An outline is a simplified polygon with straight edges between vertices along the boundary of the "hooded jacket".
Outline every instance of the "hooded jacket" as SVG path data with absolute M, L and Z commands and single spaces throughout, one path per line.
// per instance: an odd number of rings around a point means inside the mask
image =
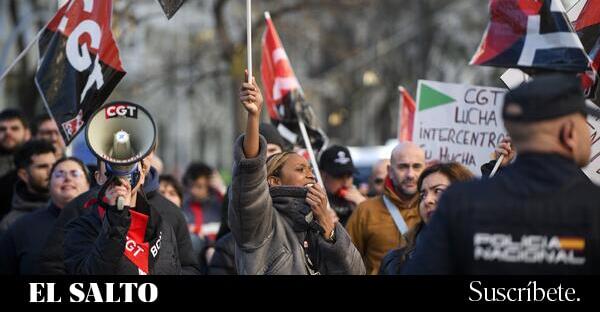
M 346 227 L 353 242 L 363 258 L 368 274 L 378 274 L 381 261 L 386 253 L 391 250 L 397 248 L 402 248 L 406 243 L 403 235 L 397 227 L 384 202 L 383 196 L 387 196 L 399 211 L 410 231 L 417 224 L 421 221 L 418 211 L 416 196 L 408 200 L 400 198 L 395 192 L 389 176 L 386 180 L 384 194 L 367 200 L 360 204 L 349 219 Z
M 300 187 L 274 187 L 269 189 L 266 178 L 266 140 L 261 135 L 259 154 L 256 158 L 246 158 L 242 147 L 244 136 L 240 136 L 234 146 L 233 180 L 229 200 L 229 224 L 236 243 L 235 255 L 236 267 L 239 274 L 248 275 L 292 274 L 297 275 L 318 274 L 365 274 L 365 269 L 360 256 L 343 227 L 338 222 L 334 228 L 336 240 L 332 243 L 327 241 L 320 235 L 312 235 L 304 229 L 307 225 L 303 218 L 309 210 L 305 201 L 307 189 Z M 318 263 L 318 272 L 313 271 L 307 259 L 303 243 L 310 240 L 309 250 L 313 264 Z
M 194 257 L 189 234 L 186 222 L 179 208 L 165 198 L 158 192 L 159 184 L 158 175 L 155 169 L 151 168 L 149 174 L 146 178 L 143 188 L 147 199 L 150 205 L 156 208 L 164 222 L 169 223 L 172 227 L 175 233 L 182 270 L 182 274 L 191 274 L 195 275 L 200 273 L 196 258 Z M 90 199 L 96 198 L 100 187 L 95 187 L 79 196 L 66 205 L 61 212 L 57 220 L 50 236 L 41 255 L 41 273 L 57 275 L 66 274 L 64 262 L 64 240 L 65 228 L 68 223 L 91 211 L 90 206 Z
M 21 217 L 31 212 L 47 206 L 49 201 L 49 194 L 33 194 L 27 189 L 27 185 L 22 180 L 18 180 L 14 188 L 14 194 L 12 200 L 12 207 L 10 212 L 4 217 L 0 223 L 0 233 L 5 232 L 11 224 Z

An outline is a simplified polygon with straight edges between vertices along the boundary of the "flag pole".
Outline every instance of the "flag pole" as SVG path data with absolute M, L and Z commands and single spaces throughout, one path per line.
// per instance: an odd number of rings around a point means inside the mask
M 491 173 L 490 172 L 489 178 L 491 178 L 495 175 L 501 164 L 504 158 L 504 155 L 500 155 L 500 156 L 497 160 L 495 165 Z
M 252 83 L 253 78 L 252 65 L 252 47 L 251 18 L 251 0 L 246 0 L 246 5 L 247 13 L 246 11 L 247 25 L 247 58 L 248 80 L 249 78 L 248 83 Z
M 6 69 L 0 76 L 0 82 L 4 80 L 4 79 L 8 74 L 17 64 L 29 51 L 39 39 L 43 33 L 46 28 L 46 26 L 44 26 L 36 35 L 34 38 L 25 48 L 16 58 Z
M 302 119 L 300 117 L 298 121 L 302 136 L 309 154 L 310 161 L 316 175 L 317 181 L 323 188 L 325 188 L 322 179 L 318 165 L 313 148 L 311 143 L 304 123 Z

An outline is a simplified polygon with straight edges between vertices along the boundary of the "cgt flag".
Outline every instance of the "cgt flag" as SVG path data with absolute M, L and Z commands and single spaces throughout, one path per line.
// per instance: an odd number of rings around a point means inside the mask
M 416 105 L 414 100 L 405 88 L 399 86 L 400 98 L 400 110 L 398 133 L 398 140 L 401 142 L 412 141 L 413 136 L 414 120 L 415 115 Z
M 111 31 L 112 0 L 70 0 L 62 6 L 54 17 L 47 25 L 39 41 L 40 58 L 35 82 L 47 109 L 56 122 L 63 138 L 67 146 L 83 127 L 93 112 L 100 107 L 126 73 L 122 67 L 118 48 Z
M 265 12 L 266 28 L 262 38 L 261 75 L 265 93 L 265 97 L 268 111 L 271 120 L 283 137 L 292 144 L 304 145 L 298 123 L 299 119 L 303 120 L 306 125 L 311 145 L 316 150 L 320 150 L 326 143 L 327 139 L 323 131 L 319 128 L 317 120 L 311 106 L 304 99 L 301 87 L 295 75 L 283 45 L 268 12 Z
M 591 70 L 591 63 L 577 35 L 573 30 L 566 16 L 565 10 L 560 0 L 491 0 L 490 5 L 491 20 L 478 50 L 471 60 L 470 64 L 512 68 L 564 71 L 568 72 L 581 73 Z

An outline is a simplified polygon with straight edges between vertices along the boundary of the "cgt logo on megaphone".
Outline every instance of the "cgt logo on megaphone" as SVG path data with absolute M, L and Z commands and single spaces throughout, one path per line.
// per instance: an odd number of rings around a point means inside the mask
M 134 106 L 132 106 L 125 104 L 119 104 L 115 105 L 112 105 L 108 107 L 105 108 L 105 117 L 106 119 L 117 118 L 117 117 L 122 118 L 132 118 L 137 119 L 138 113 L 138 108 Z

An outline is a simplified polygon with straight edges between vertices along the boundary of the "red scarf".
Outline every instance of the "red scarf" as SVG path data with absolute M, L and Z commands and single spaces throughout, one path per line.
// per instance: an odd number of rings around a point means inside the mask
M 386 188 L 392 193 L 396 195 L 396 197 L 401 198 L 397 192 L 396 191 L 392 181 L 389 175 L 387 175 L 384 182 L 385 184 L 385 188 Z
M 143 213 L 128 209 L 131 216 L 131 222 L 126 237 L 126 241 L 124 250 L 124 254 L 138 269 L 138 273 L 141 275 L 148 275 L 150 271 L 149 267 L 149 259 L 154 259 L 158 253 L 160 246 L 161 234 L 159 233 L 157 240 L 154 242 L 155 250 L 152 251 L 150 242 L 144 240 L 149 220 L 149 216 Z M 98 212 L 101 219 L 103 219 L 106 213 L 105 208 L 99 205 L 98 208 Z M 98 200 L 94 198 L 87 202 L 85 206 L 88 207 L 98 202 Z M 107 204 L 107 199 L 105 196 L 102 201 Z

